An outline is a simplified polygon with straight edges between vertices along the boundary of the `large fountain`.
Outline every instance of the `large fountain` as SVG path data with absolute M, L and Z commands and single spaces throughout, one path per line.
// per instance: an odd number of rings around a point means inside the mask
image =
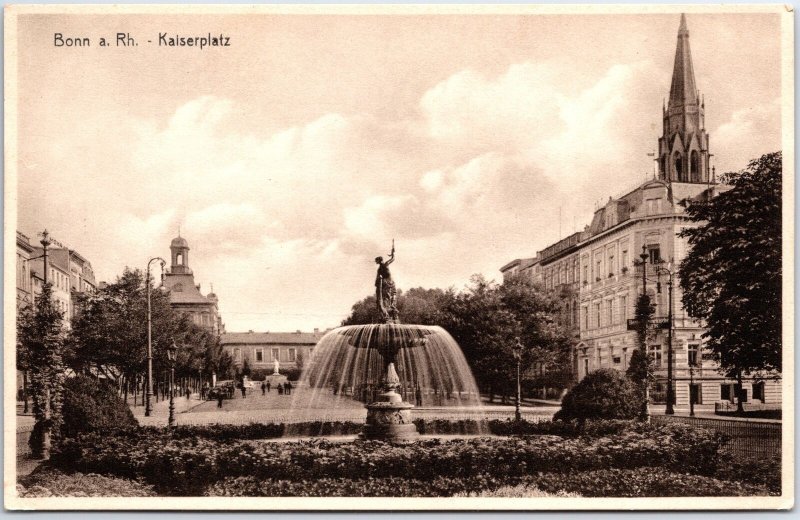
M 366 422 L 361 438 L 397 441 L 409 440 L 419 435 L 412 420 L 412 409 L 419 407 L 438 416 L 458 414 L 460 410 L 480 411 L 480 396 L 469 366 L 455 340 L 439 326 L 401 324 L 396 304 L 396 291 L 388 266 L 394 259 L 394 244 L 387 261 L 377 257 L 378 271 L 375 283 L 377 307 L 381 317 L 381 323 L 340 327 L 329 332 L 319 341 L 302 375 L 295 400 L 300 406 L 293 406 L 294 420 L 354 420 L 366 407 Z

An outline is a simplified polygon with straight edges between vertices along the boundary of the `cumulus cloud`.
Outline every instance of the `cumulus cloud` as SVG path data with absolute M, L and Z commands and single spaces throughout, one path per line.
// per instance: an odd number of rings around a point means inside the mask
M 711 133 L 711 142 L 715 152 L 714 163 L 718 173 L 742 169 L 751 160 L 759 157 L 764 154 L 781 150 L 781 134 L 775 131 L 776 123 L 780 121 L 781 113 L 781 101 L 779 97 L 769 102 L 757 104 L 734 111 L 729 119 Z
M 168 254 L 168 244 L 180 226 L 192 249 L 192 268 L 205 289 L 213 282 L 229 330 L 272 330 L 335 326 L 356 300 L 372 292 L 375 256 L 388 253 L 392 237 L 397 240 L 399 261 L 392 266 L 401 286 L 462 286 L 475 271 L 496 277 L 499 266 L 516 257 L 528 256 L 589 221 L 595 198 L 605 198 L 641 178 L 653 166 L 645 154 L 654 147 L 661 127 L 660 97 L 668 86 L 669 74 L 646 61 L 616 65 L 565 87 L 563 78 L 570 75 L 569 64 L 518 62 L 495 76 L 474 70 L 458 71 L 419 95 L 416 114 L 402 121 L 386 121 L 369 114 L 324 113 L 313 119 L 269 132 L 236 124 L 247 107 L 226 97 L 206 96 L 187 100 L 158 119 L 131 119 L 113 126 L 128 139 L 126 146 L 111 147 L 98 163 L 123 168 L 117 175 L 100 175 L 89 160 L 81 161 L 88 178 L 103 178 L 98 190 L 115 204 L 92 203 L 97 212 L 89 236 L 99 236 L 101 227 L 113 226 L 102 246 L 89 246 L 86 252 L 103 278 L 119 273 L 125 264 L 143 265 L 147 254 Z M 717 149 L 735 150 L 774 128 L 777 108 L 774 104 L 737 112 L 711 135 Z M 40 175 L 48 176 L 72 142 L 64 135 L 56 156 L 26 157 Z M 99 195 L 71 193 L 72 205 Z M 35 193 L 29 182 L 20 193 Z

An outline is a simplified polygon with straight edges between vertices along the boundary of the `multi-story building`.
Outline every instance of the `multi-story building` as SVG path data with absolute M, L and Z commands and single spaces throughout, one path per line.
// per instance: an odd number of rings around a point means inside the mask
M 23 308 L 29 306 L 33 301 L 33 294 L 30 265 L 30 260 L 34 253 L 35 249 L 30 243 L 29 237 L 18 231 L 16 233 L 16 251 L 17 255 L 16 262 L 16 308 L 18 313 Z
M 173 239 L 170 246 L 171 254 L 171 265 L 164 277 L 164 288 L 168 290 L 171 307 L 175 310 L 189 315 L 194 323 L 211 331 L 216 334 L 224 333 L 224 326 L 218 311 L 218 298 L 213 291 L 206 295 L 201 293 L 199 284 L 195 284 L 193 272 L 189 266 L 189 248 L 187 240 L 179 236 Z
M 53 301 L 56 307 L 63 315 L 63 320 L 65 327 L 68 327 L 72 316 L 72 297 L 69 270 L 58 263 L 51 260 L 53 249 L 48 248 L 47 277 L 47 282 L 51 284 L 52 290 Z M 34 298 L 41 293 L 45 278 L 43 248 L 35 248 L 33 256 L 30 261 L 30 266 L 32 286 L 32 294 Z
M 541 268 L 538 257 L 533 258 L 517 259 L 512 261 L 500 268 L 504 281 L 505 281 L 514 276 L 518 276 L 519 275 L 528 277 L 532 282 L 540 284 L 542 281 Z
M 294 369 L 298 368 L 298 362 L 308 361 L 314 347 L 322 336 L 317 328 L 312 334 L 299 331 L 289 333 L 281 332 L 274 332 L 256 333 L 252 331 L 244 333 L 226 333 L 221 336 L 221 344 L 223 348 L 231 357 L 235 365 L 241 369 L 246 359 L 251 369 L 264 370 L 271 374 L 274 363 L 278 359 L 280 370 Z
M 688 405 L 690 398 L 697 404 L 743 399 L 771 403 L 781 402 L 780 383 L 745 380 L 741 388 L 720 374 L 712 354 L 703 348 L 704 324 L 691 318 L 683 309 L 677 269 L 688 250 L 688 242 L 678 235 L 686 227 L 695 225 L 685 214 L 683 201 L 704 200 L 730 188 L 716 183 L 709 165 L 709 138 L 704 126 L 704 103 L 696 88 L 686 20 L 682 15 L 680 25 L 668 106 L 662 108 L 663 134 L 659 141 L 659 178 L 648 181 L 609 201 L 595 212 L 592 222 L 585 229 L 544 249 L 538 256 L 545 288 L 552 291 L 563 291 L 565 283 L 573 292 L 567 294 L 565 308 L 577 306 L 578 335 L 573 354 L 573 364 L 579 379 L 599 367 L 626 370 L 637 339 L 633 321 L 636 299 L 646 291 L 655 305 L 655 331 L 646 348 L 656 367 L 656 382 L 651 396 L 655 402 L 665 402 L 668 358 L 671 337 L 674 394 L 676 405 Z

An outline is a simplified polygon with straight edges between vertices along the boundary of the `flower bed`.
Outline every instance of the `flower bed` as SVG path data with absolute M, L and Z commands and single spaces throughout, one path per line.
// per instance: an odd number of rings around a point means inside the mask
M 230 477 L 251 477 L 261 481 L 313 482 L 323 479 L 392 479 L 432 481 L 439 477 L 465 480 L 485 478 L 518 478 L 541 472 L 555 473 L 592 471 L 611 468 L 628 469 L 650 466 L 701 475 L 714 475 L 723 438 L 715 432 L 678 424 L 660 425 L 634 424 L 619 433 L 596 437 L 566 437 L 550 435 L 443 440 L 433 439 L 398 445 L 375 441 L 335 442 L 321 439 L 277 444 L 264 442 L 173 436 L 142 429 L 127 435 L 109 435 L 91 434 L 65 441 L 51 461 L 53 466 L 88 473 L 108 474 L 133 479 L 144 479 L 162 493 L 176 495 L 200 495 L 209 484 Z

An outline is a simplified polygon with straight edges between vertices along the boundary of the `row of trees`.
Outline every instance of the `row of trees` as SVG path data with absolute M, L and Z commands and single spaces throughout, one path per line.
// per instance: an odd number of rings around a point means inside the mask
M 68 331 L 63 326 L 63 316 L 53 303 L 51 284 L 45 284 L 34 305 L 22 310 L 18 316 L 17 329 L 17 368 L 30 376 L 29 388 L 33 404 L 33 410 L 42 439 L 40 456 L 47 453 L 49 432 L 58 432 L 64 380 L 68 373 L 92 375 L 114 381 L 127 402 L 129 391 L 140 393 L 143 401 L 147 370 L 147 288 L 142 271 L 126 269 L 116 281 L 92 293 L 77 294 L 77 312 Z M 232 360 L 222 349 L 217 335 L 193 323 L 189 317 L 172 309 L 167 291 L 153 290 L 151 296 L 153 370 L 156 388 L 169 366 L 167 350 L 174 342 L 177 347 L 175 366 L 176 379 L 187 384 L 199 385 L 213 373 L 222 374 L 231 372 Z
M 521 358 L 524 385 L 528 388 L 552 388 L 561 390 L 570 385 L 573 380 L 569 331 L 558 324 L 557 316 L 562 312 L 562 300 L 556 295 L 544 291 L 525 277 L 512 277 L 499 285 L 476 274 L 464 290 L 458 291 L 452 288 L 447 290 L 415 288 L 399 293 L 397 305 L 402 322 L 441 326 L 451 334 L 460 346 L 480 388 L 492 396 L 496 394 L 505 399 L 516 392 L 516 362 L 512 349 L 518 337 L 524 348 Z M 373 295 L 354 304 L 350 316 L 343 321 L 343 325 L 377 323 L 382 321 Z

